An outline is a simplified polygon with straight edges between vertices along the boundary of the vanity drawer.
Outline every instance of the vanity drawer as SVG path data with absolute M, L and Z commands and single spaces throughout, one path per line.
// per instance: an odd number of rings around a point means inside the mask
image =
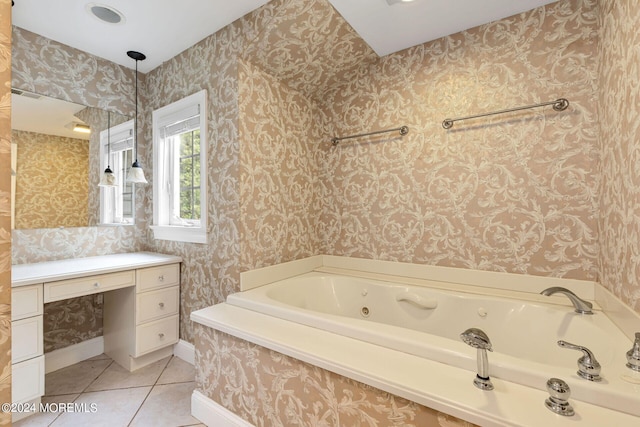
M 43 354 L 43 316 L 36 316 L 34 317 L 13 321 L 11 326 L 12 330 L 11 350 L 12 352 L 12 363 L 17 363 Z
M 44 302 L 46 303 L 70 298 L 79 296 L 88 295 L 135 285 L 135 274 L 134 270 L 122 272 L 91 276 L 75 279 L 44 283 Z
M 180 275 L 180 271 L 179 264 L 172 264 L 157 267 L 153 267 L 136 270 L 136 274 L 137 292 L 141 292 L 153 289 L 179 285 Z
M 134 357 L 138 357 L 155 350 L 174 344 L 178 341 L 178 316 L 174 315 L 163 319 L 143 324 L 136 327 L 136 345 Z
M 28 286 L 18 287 L 11 289 L 11 312 L 11 320 L 17 320 L 43 314 L 43 286 L 40 284 Z
M 17 403 L 25 402 L 39 397 L 44 395 L 45 364 L 44 355 L 12 365 L 12 402 Z
M 179 304 L 179 286 L 174 286 L 169 288 L 165 288 L 153 291 L 145 292 L 138 294 L 136 298 L 136 302 L 137 324 L 161 318 L 170 315 L 178 314 Z

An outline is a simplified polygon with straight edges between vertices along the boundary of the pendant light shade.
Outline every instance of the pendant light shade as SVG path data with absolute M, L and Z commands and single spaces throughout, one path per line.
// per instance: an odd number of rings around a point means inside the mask
M 128 51 L 127 55 L 136 61 L 135 76 L 135 106 L 134 129 L 134 161 L 127 176 L 127 182 L 135 183 L 146 184 L 147 180 L 145 179 L 144 172 L 138 161 L 137 155 L 138 151 L 137 137 L 138 135 L 137 129 L 138 107 L 138 61 L 146 59 L 145 55 L 139 52 L 133 51 Z
M 132 164 L 127 177 L 127 181 L 133 183 L 139 183 L 146 184 L 147 180 L 145 179 L 144 172 L 142 168 L 139 164 L 137 160 Z
M 102 175 L 99 185 L 101 187 L 113 187 L 117 186 L 116 178 L 111 169 L 109 164 L 111 159 L 110 154 L 110 112 L 108 112 L 107 140 L 107 166 L 105 170 Z
M 116 178 L 109 166 L 108 166 L 103 173 L 103 174 L 100 181 L 99 186 L 104 187 L 113 187 L 117 186 L 116 179 Z

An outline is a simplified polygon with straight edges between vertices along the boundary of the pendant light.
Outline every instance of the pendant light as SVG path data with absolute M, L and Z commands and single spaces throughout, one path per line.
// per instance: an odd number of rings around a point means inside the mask
M 110 117 L 110 112 L 108 112 L 107 145 L 107 166 L 101 178 L 99 185 L 101 187 L 113 187 L 117 186 L 116 182 L 116 178 L 111 169 L 109 164 L 110 162 Z
M 127 55 L 136 61 L 135 78 L 135 106 L 134 129 L 134 161 L 129 171 L 127 178 L 127 182 L 144 184 L 148 183 L 144 176 L 144 172 L 137 159 L 138 151 L 138 142 L 137 144 L 138 136 L 137 126 L 138 110 L 138 61 L 145 60 L 146 56 L 140 52 L 132 51 L 128 51 Z

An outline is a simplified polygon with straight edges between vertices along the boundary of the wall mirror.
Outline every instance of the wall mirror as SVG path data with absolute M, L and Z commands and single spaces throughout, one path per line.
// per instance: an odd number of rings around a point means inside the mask
M 92 107 L 76 104 L 12 88 L 12 220 L 14 229 L 23 229 L 94 226 L 98 224 L 100 215 L 98 211 L 99 190 L 96 182 L 92 185 L 93 177 L 99 177 L 100 132 L 106 128 L 109 114 L 111 126 L 130 120 L 126 116 Z

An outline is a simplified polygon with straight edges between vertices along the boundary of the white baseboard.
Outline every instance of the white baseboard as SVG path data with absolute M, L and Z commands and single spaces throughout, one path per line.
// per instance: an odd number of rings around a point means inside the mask
M 104 338 L 101 336 L 89 340 L 50 352 L 45 354 L 45 373 L 47 374 L 90 358 L 100 355 L 104 352 Z
M 191 365 L 195 365 L 195 346 L 188 342 L 183 340 L 179 340 L 174 346 L 174 355 L 187 362 L 191 364 Z
M 206 425 L 212 427 L 255 427 L 253 424 L 249 423 L 216 402 L 210 399 L 200 392 L 196 390 L 192 393 L 191 402 L 191 415 Z

